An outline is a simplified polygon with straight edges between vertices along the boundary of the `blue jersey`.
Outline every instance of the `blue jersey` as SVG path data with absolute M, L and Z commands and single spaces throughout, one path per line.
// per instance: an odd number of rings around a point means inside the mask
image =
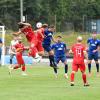
M 58 43 L 56 43 L 51 46 L 52 50 L 53 48 L 55 52 L 55 56 L 58 57 L 62 57 L 66 55 L 66 44 L 62 42 Z
M 44 31 L 44 35 L 45 37 L 43 41 L 43 45 L 50 45 L 51 43 L 52 38 L 53 34 L 53 32 L 52 32 L 47 29 Z
M 88 45 L 89 43 L 89 48 L 88 53 L 90 54 L 94 54 L 93 51 L 94 50 L 96 50 L 99 45 L 100 47 L 100 41 L 97 39 L 95 40 L 91 38 L 90 37 L 87 41 Z M 95 53 L 97 53 L 96 51 Z

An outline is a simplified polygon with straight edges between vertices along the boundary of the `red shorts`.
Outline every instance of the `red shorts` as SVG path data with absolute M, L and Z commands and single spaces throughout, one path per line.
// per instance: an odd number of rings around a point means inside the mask
M 17 53 L 16 55 L 17 63 L 20 64 L 25 64 L 22 56 L 22 53 Z
M 77 72 L 78 70 L 79 68 L 81 72 L 85 72 L 86 68 L 84 63 L 80 64 L 78 64 L 72 63 L 72 71 L 73 71 Z
M 35 57 L 36 55 L 36 53 L 38 53 L 37 47 L 36 47 L 38 43 L 37 39 L 35 40 L 34 38 L 30 43 L 29 52 L 29 56 Z
M 44 49 L 42 45 L 42 42 L 40 41 L 38 41 L 38 43 L 36 47 L 38 51 L 39 52 L 44 51 Z

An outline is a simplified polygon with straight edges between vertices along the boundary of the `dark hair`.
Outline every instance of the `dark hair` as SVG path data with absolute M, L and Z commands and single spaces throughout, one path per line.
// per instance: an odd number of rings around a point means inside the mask
M 61 38 L 63 37 L 59 35 L 56 37 Z
M 23 22 L 19 22 L 18 25 L 19 28 L 23 28 L 25 25 Z
M 43 24 L 42 26 L 43 28 L 47 28 L 48 26 L 48 24 Z
M 54 25 L 50 25 L 49 28 L 55 28 L 55 26 Z

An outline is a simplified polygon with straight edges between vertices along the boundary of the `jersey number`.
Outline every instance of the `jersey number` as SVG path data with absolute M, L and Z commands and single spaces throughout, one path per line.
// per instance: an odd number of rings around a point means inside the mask
M 76 49 L 76 56 L 81 57 L 82 56 L 81 49 Z

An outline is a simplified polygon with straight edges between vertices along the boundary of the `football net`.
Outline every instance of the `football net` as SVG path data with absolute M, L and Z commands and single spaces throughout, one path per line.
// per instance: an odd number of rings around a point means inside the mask
M 4 65 L 5 63 L 5 34 L 6 30 L 5 32 L 5 26 L 0 26 L 0 33 L 2 37 L 1 37 L 3 45 L 2 46 L 2 52 L 1 61 L 1 65 Z

